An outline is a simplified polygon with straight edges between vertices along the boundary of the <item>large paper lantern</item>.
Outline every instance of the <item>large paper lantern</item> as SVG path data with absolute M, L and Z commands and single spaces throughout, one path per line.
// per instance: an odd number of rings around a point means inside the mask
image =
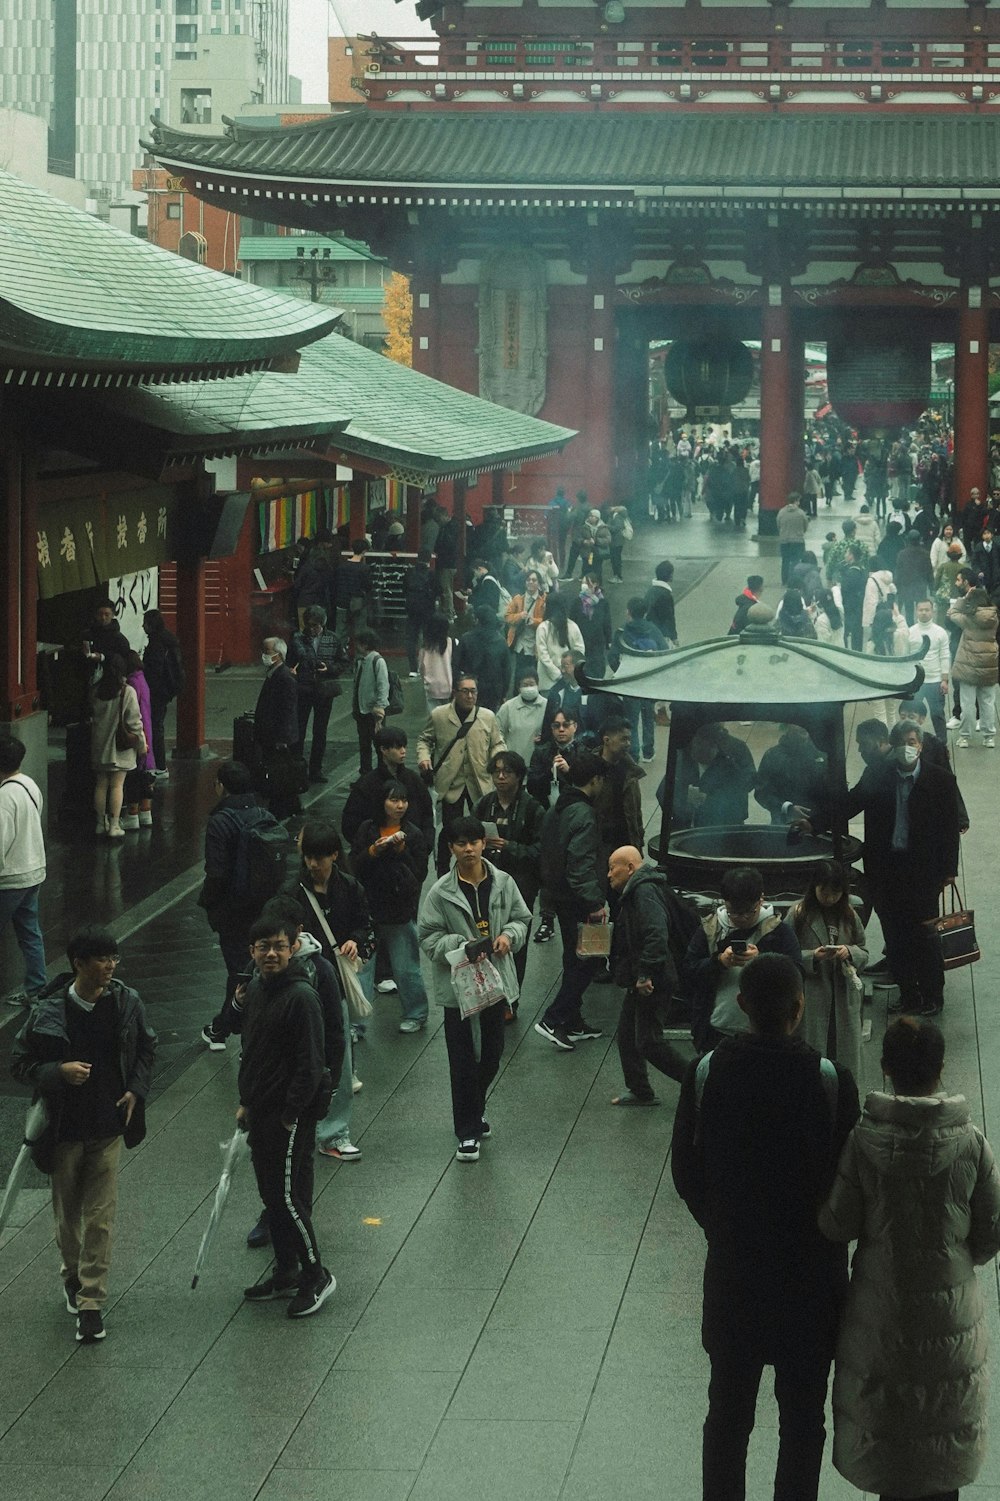
M 843 421 L 863 434 L 892 431 L 914 424 L 928 405 L 931 380 L 931 346 L 929 338 L 905 334 L 891 329 L 879 330 L 859 320 L 857 328 L 847 337 L 827 340 L 827 374 L 829 398 L 837 414 Z
M 752 385 L 754 370 L 753 357 L 749 349 L 737 339 L 721 337 L 714 339 L 675 341 L 668 351 L 664 365 L 664 378 L 670 394 L 687 408 L 687 420 L 729 420 L 731 407 L 744 399 Z

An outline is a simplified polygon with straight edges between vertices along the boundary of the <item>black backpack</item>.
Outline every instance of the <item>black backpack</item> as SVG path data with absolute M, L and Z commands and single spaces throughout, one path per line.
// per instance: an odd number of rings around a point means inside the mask
M 252 811 L 256 816 L 251 820 L 241 821 L 237 843 L 233 882 L 233 900 L 241 905 L 254 906 L 259 911 L 269 899 L 280 891 L 286 880 L 289 858 L 294 848 L 294 842 L 284 824 L 280 823 L 268 810 L 261 808 Z
M 406 576 L 405 595 L 408 612 L 417 618 L 423 618 L 433 613 L 436 599 L 435 580 L 429 569 L 422 567 L 414 567 Z

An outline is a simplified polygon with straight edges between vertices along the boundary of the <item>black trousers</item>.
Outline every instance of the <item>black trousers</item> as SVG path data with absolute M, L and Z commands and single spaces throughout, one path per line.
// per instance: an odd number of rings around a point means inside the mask
M 791 574 L 796 565 L 800 562 L 805 551 L 805 544 L 801 542 L 780 543 L 781 571 L 781 584 L 788 584 Z
M 476 1019 L 463 1018 L 457 1007 L 449 1006 L 444 1007 L 444 1027 L 450 1074 L 454 1130 L 459 1141 L 479 1138 L 484 1115 L 486 1095 L 498 1071 L 504 1048 L 504 1005 L 498 1003 L 479 1013 Z M 473 1020 L 478 1020 L 480 1033 L 480 1057 L 475 1056 Z
M 322 1269 L 322 1262 L 311 1220 L 311 1207 L 313 1184 L 313 1154 L 315 1150 L 315 1122 L 312 1118 L 299 1120 L 290 1132 L 286 1130 L 278 1116 L 268 1115 L 256 1118 L 251 1114 L 249 1137 L 251 1156 L 259 1192 L 268 1216 L 277 1271 L 283 1278 L 297 1273 L 303 1289 L 315 1282 Z
M 354 713 L 357 728 L 359 747 L 359 775 L 364 776 L 374 768 L 374 748 L 373 744 L 374 736 L 382 722 L 373 715 Z
M 311 776 L 321 773 L 327 741 L 327 731 L 333 703 L 332 698 L 318 696 L 300 689 L 297 702 L 299 744 L 298 754 L 305 756 L 305 742 L 310 714 L 313 716 L 312 735 L 309 759 L 309 771 Z
M 805 1349 L 791 1352 L 772 1361 L 737 1340 L 731 1346 L 710 1352 L 711 1366 L 708 1413 L 703 1430 L 703 1501 L 746 1501 L 745 1473 L 748 1444 L 754 1425 L 757 1396 L 765 1364 L 774 1364 L 774 1394 L 779 1408 L 779 1453 L 774 1485 L 774 1501 L 816 1501 L 825 1439 L 825 1407 L 831 1352 Z
M 562 947 L 562 976 L 560 985 L 545 1014 L 544 1021 L 551 1026 L 567 1028 L 582 1019 L 582 999 L 586 989 L 604 964 L 603 960 L 591 958 L 581 959 L 576 953 L 580 915 L 576 910 L 557 907 L 555 913 L 558 923 Z
M 899 862 L 899 867 L 890 878 L 878 884 L 876 904 L 884 935 L 886 956 L 892 976 L 899 988 L 904 1005 L 921 1000 L 934 1005 L 943 1005 L 944 971 L 939 941 L 933 931 L 924 926 L 924 920 L 938 916 L 940 894 L 920 880 L 913 871 Z
M 150 692 L 150 703 L 152 742 L 151 748 L 156 769 L 161 770 L 166 770 L 165 733 L 165 717 L 169 700 L 155 696 Z
M 651 1098 L 653 1093 L 645 1064 L 650 1064 L 660 1072 L 679 1082 L 683 1077 L 686 1065 L 678 1051 L 662 1038 L 658 1017 L 658 1007 L 671 998 L 655 992 L 647 995 L 630 986 L 625 990 L 617 1031 L 618 1050 L 626 1087 L 639 1098 Z

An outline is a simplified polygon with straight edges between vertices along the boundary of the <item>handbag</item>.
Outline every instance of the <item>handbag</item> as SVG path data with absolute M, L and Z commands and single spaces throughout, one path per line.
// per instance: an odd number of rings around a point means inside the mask
M 132 750 L 144 754 L 147 748 L 144 733 L 129 731 L 124 722 L 125 688 L 123 687 L 120 695 L 119 714 L 115 737 L 115 747 L 120 751 Z
M 351 960 L 340 953 L 339 946 L 322 909 L 312 892 L 307 892 L 308 899 L 333 954 L 349 1016 L 354 1020 L 365 1020 L 373 1014 L 373 1007 L 365 995 L 358 976 L 361 965 L 360 960 Z
M 595 923 L 579 922 L 577 930 L 576 956 L 582 959 L 591 959 L 596 958 L 605 959 L 610 958 L 614 925 L 605 918 Z
M 952 882 L 949 886 L 950 894 L 950 912 L 945 911 L 945 893 L 941 894 L 941 913 L 938 917 L 925 920 L 924 925 L 933 930 L 937 938 L 945 971 L 978 962 L 982 958 L 975 931 L 974 910 L 965 908 L 956 884 Z

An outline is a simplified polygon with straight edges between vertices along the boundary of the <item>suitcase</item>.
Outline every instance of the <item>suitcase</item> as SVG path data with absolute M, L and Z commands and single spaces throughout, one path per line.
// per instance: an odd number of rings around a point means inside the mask
M 233 725 L 233 740 L 232 759 L 246 765 L 251 771 L 255 770 L 259 761 L 259 752 L 256 744 L 254 714 L 246 713 L 235 718 Z

